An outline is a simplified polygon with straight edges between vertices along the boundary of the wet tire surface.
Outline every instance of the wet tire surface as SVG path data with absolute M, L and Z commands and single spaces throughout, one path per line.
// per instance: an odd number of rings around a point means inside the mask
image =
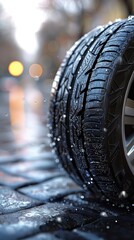
M 133 51 L 134 45 L 134 18 L 130 18 L 120 21 L 116 21 L 105 26 L 97 28 L 87 34 L 74 45 L 67 54 L 58 72 L 53 84 L 52 91 L 52 95 L 50 109 L 50 119 L 52 138 L 58 156 L 63 166 L 75 182 L 87 189 L 96 195 L 101 196 L 109 197 L 116 200 L 123 195 L 133 198 L 134 190 L 134 177 L 127 164 L 123 146 L 122 133 L 122 111 L 125 93 L 133 72 L 134 64 L 134 55 Z M 134 97 L 134 89 L 132 88 L 132 94 Z

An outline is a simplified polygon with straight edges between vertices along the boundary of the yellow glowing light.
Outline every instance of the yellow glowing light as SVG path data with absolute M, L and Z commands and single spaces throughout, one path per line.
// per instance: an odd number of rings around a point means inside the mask
M 22 63 L 18 61 L 14 61 L 10 63 L 8 69 L 9 73 L 13 76 L 20 76 L 23 72 L 24 68 Z
M 42 75 L 43 71 L 43 69 L 41 65 L 39 64 L 32 64 L 29 69 L 29 73 L 31 77 L 35 78 L 36 77 L 40 77 Z

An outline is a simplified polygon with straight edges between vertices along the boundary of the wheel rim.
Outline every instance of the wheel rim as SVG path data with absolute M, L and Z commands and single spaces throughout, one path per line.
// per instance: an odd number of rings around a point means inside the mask
M 133 175 L 134 175 L 134 72 L 133 72 L 126 90 L 124 101 L 122 115 L 122 133 L 123 145 L 126 158 L 128 165 Z

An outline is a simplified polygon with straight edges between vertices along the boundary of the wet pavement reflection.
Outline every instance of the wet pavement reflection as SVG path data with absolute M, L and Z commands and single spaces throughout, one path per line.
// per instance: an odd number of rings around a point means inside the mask
M 49 145 L 49 141 L 47 137 L 48 132 L 46 127 L 47 121 L 48 109 L 48 105 L 47 101 L 49 102 L 49 95 L 47 92 L 44 96 L 38 88 L 31 85 L 25 87 L 21 87 L 17 82 L 11 82 L 8 91 L 1 91 L 0 96 L 1 103 L 0 114 L 0 128 L 1 132 L 0 143 L 0 149 L 1 155 L 9 155 L 10 152 L 15 155 L 16 154 L 21 157 L 26 155 L 31 156 L 37 156 L 46 150 L 44 146 Z M 47 86 L 49 92 L 50 90 L 51 82 Z M 3 145 L 5 142 L 9 144 L 3 147 L 4 146 Z M 46 94 L 48 99 L 46 100 Z M 45 117 L 45 123 L 43 122 Z M 7 147 L 7 149 L 3 150 Z

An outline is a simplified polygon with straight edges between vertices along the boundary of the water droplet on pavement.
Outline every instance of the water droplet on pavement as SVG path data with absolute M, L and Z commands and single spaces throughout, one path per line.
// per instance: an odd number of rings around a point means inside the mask
M 131 16 L 128 16 L 128 20 L 132 20 L 134 17 L 133 15 L 129 15 Z
M 111 34 L 114 32 L 110 29 L 109 32 Z
M 56 220 L 57 222 L 61 223 L 62 221 L 61 217 L 57 217 Z
M 103 211 L 103 212 L 100 213 L 100 216 L 104 217 L 108 217 L 108 214 L 107 213 Z
M 82 199 L 84 199 L 84 196 L 82 195 L 79 197 Z
M 116 22 L 120 22 L 121 20 L 121 18 L 119 18 L 114 21 Z

